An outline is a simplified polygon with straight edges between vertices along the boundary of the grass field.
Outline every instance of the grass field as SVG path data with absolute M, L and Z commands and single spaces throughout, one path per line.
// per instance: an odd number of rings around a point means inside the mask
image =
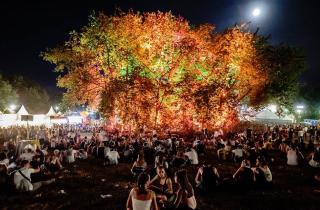
M 78 161 L 71 165 L 67 165 L 55 183 L 44 187 L 35 192 L 27 194 L 23 193 L 3 196 L 0 197 L 0 208 L 9 210 L 18 209 L 32 210 L 37 209 L 101 209 L 120 210 L 125 209 L 125 203 L 133 181 L 130 172 L 131 163 L 121 163 L 117 166 L 104 166 L 95 159 L 87 159 L 89 160 Z M 273 175 L 274 183 L 274 188 L 270 191 L 250 191 L 246 193 L 235 192 L 231 189 L 227 190 L 220 190 L 214 193 L 200 196 L 196 191 L 196 195 L 199 210 L 219 210 L 248 209 L 252 210 L 263 209 L 267 210 L 272 209 L 320 209 L 320 194 L 315 190 L 320 189 L 320 184 L 316 183 L 312 178 L 315 173 L 320 172 L 305 165 L 300 167 L 287 167 L 282 161 L 270 166 Z M 238 168 L 239 164 L 228 162 L 217 161 L 212 153 L 199 158 L 203 160 L 205 159 L 214 164 L 222 176 L 227 176 L 231 174 Z M 193 185 L 193 181 L 197 168 L 196 166 L 188 166 L 188 172 Z M 112 195 L 112 197 L 100 196 L 108 194 Z

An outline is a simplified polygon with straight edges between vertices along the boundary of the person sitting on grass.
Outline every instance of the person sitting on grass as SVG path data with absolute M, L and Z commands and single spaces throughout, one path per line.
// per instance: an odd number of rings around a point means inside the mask
M 194 190 L 187 177 L 187 173 L 186 170 L 180 170 L 175 173 L 175 181 L 179 184 L 179 188 L 176 193 L 175 200 L 173 203 L 173 205 L 175 209 L 184 210 L 192 210 L 196 209 L 197 205 L 196 198 L 195 200 Z
M 143 155 L 139 154 L 136 161 L 134 163 L 131 169 L 131 171 L 135 178 L 136 176 L 137 178 L 137 176 L 145 171 L 147 167 L 147 164 L 145 160 L 144 159 Z
M 239 185 L 240 188 L 243 188 L 240 190 L 245 190 L 249 189 L 253 186 L 254 180 L 254 175 L 252 170 L 251 169 L 249 160 L 245 159 L 246 160 L 243 160 L 239 169 L 234 173 L 233 178 L 236 184 Z
M 197 185 L 201 191 L 206 192 L 213 191 L 218 186 L 219 182 L 220 176 L 216 168 L 212 166 L 205 161 L 200 168 L 199 168 L 195 178 L 195 181 Z
M 244 154 L 244 152 L 242 148 L 242 145 L 238 144 L 235 149 L 232 150 L 232 156 L 233 156 L 232 158 L 234 162 L 242 161 Z
M 196 150 L 192 148 L 188 148 L 184 154 L 186 155 L 184 156 L 187 156 L 190 161 L 191 164 L 193 165 L 197 165 L 199 161 L 198 160 L 198 155 Z
M 287 165 L 293 166 L 297 166 L 298 164 L 298 152 L 295 146 L 293 144 L 287 151 Z
M 88 154 L 87 153 L 84 149 L 80 149 L 78 152 L 77 154 L 76 152 L 76 158 L 81 159 L 79 160 L 84 160 L 88 158 Z
M 217 152 L 218 159 L 226 160 L 227 156 L 230 154 L 232 147 L 231 149 L 231 145 L 229 141 L 227 141 L 227 143 L 222 147 L 224 148 L 219 149 Z
M 120 156 L 117 150 L 115 148 L 113 149 L 105 155 L 108 157 L 109 163 L 111 165 L 118 165 L 119 160 L 118 162 L 119 158 L 120 160 Z
M 55 181 L 55 179 L 51 179 L 46 181 L 41 181 L 34 183 L 32 183 L 31 176 L 32 173 L 38 173 L 40 170 L 40 168 L 34 169 L 30 167 L 30 164 L 28 160 L 23 160 L 21 163 L 22 167 L 14 173 L 14 184 L 17 190 L 20 191 L 24 192 L 29 191 L 34 191 L 40 188 L 41 186 L 50 184 Z
M 165 156 L 163 155 L 157 155 L 155 158 L 155 168 L 158 168 L 156 167 L 161 166 L 165 168 L 166 169 L 168 169 L 169 166 L 167 161 L 166 160 Z
M 156 197 L 155 193 L 151 190 L 147 189 L 150 179 L 149 175 L 144 173 L 141 173 L 138 177 L 137 186 L 132 189 L 129 194 L 126 205 L 127 210 L 158 210 L 157 202 L 156 201 Z
M 69 146 L 67 150 L 66 151 L 66 161 L 67 163 L 71 163 L 75 162 L 75 155 L 77 152 L 78 151 L 74 150 L 72 146 Z
M 60 154 L 59 150 L 54 150 L 54 154 L 49 156 L 49 158 L 47 158 L 46 165 L 46 166 L 52 174 L 54 174 L 58 172 L 58 170 L 63 169 L 63 167 L 60 160 Z
M 171 163 L 172 167 L 175 168 L 182 168 L 186 165 L 186 161 L 187 162 L 184 154 L 183 151 L 178 151 L 176 156 L 173 159 Z
M 34 158 L 33 157 L 35 154 L 32 148 L 33 148 L 30 144 L 26 146 L 25 152 L 20 155 L 19 158 L 21 160 L 26 160 L 30 161 Z
M 311 167 L 318 168 L 320 167 L 320 149 L 319 147 L 315 149 L 314 150 L 309 156 L 310 158 L 311 156 L 310 162 L 309 160 L 309 164 Z
M 266 188 L 271 187 L 272 183 L 272 175 L 271 171 L 268 166 L 267 163 L 264 158 L 259 157 L 256 161 L 256 168 L 253 168 L 256 185 L 259 188 Z
M 158 166 L 157 169 L 157 175 L 152 179 L 150 183 L 149 188 L 156 192 L 157 198 L 160 200 L 164 201 L 168 200 L 172 196 L 173 192 L 172 182 L 170 178 L 171 177 L 168 177 L 164 167 L 162 166 Z
M 290 148 L 286 142 L 285 140 L 282 140 L 279 146 L 280 153 L 280 157 L 281 159 L 285 159 L 287 155 L 287 153 Z

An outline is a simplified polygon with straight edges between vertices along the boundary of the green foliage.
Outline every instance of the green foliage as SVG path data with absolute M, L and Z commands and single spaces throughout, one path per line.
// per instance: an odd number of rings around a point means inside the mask
M 49 96 L 45 89 L 44 89 L 37 84 L 34 83 L 28 80 L 26 80 L 21 76 L 14 78 L 12 83 L 15 84 L 15 89 L 17 93 L 18 97 L 18 103 L 24 105 L 30 113 L 35 114 L 45 114 L 49 109 L 51 105 Z
M 320 104 L 319 100 L 320 96 L 320 87 L 318 87 L 314 84 L 304 84 L 300 85 L 299 95 L 297 100 L 299 104 L 303 104 L 305 108 L 304 109 L 302 113 L 300 114 L 302 119 L 320 119 Z
M 10 104 L 16 104 L 18 96 L 16 92 L 12 86 L 9 81 L 5 80 L 1 74 L 0 75 L 0 111 L 3 112 L 8 112 L 8 107 L 9 109 Z
M 290 112 L 294 112 L 293 106 L 298 97 L 299 91 L 299 78 L 301 74 L 305 69 L 305 57 L 303 51 L 299 48 L 289 46 L 284 44 L 276 45 L 272 45 L 268 44 L 267 39 L 263 37 L 259 37 L 260 40 L 258 41 L 256 46 L 260 54 L 265 58 L 264 67 L 268 72 L 269 77 L 265 93 L 262 97 L 264 97 L 264 100 L 262 100 L 262 104 L 272 103 L 278 105 L 278 107 L 286 107 Z

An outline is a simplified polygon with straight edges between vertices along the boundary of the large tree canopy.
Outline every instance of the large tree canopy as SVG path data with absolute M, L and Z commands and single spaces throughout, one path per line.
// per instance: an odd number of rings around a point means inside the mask
M 100 111 L 113 122 L 111 126 L 119 125 L 126 129 L 134 129 L 144 127 L 152 129 L 173 129 L 181 131 L 193 130 L 198 127 L 212 129 L 219 127 L 231 127 L 237 119 L 238 107 L 244 101 L 255 106 L 261 105 L 267 98 L 264 93 L 272 86 L 274 79 L 272 72 L 278 67 L 280 59 L 273 59 L 272 55 L 266 53 L 266 43 L 258 36 L 245 30 L 239 26 L 228 29 L 221 33 L 214 31 L 214 26 L 207 24 L 196 27 L 190 25 L 188 21 L 180 17 L 174 16 L 170 13 L 155 12 L 143 14 L 130 12 L 109 16 L 102 14 L 90 17 L 89 24 L 79 32 L 71 32 L 69 40 L 62 45 L 42 53 L 44 59 L 56 65 L 55 70 L 60 73 L 58 80 L 58 86 L 66 89 L 63 101 L 69 105 L 86 104 Z

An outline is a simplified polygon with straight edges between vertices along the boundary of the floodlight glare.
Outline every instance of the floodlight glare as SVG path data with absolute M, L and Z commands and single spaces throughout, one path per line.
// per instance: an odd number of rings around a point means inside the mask
M 12 104 L 9 106 L 9 110 L 12 112 L 16 109 L 16 105 Z

